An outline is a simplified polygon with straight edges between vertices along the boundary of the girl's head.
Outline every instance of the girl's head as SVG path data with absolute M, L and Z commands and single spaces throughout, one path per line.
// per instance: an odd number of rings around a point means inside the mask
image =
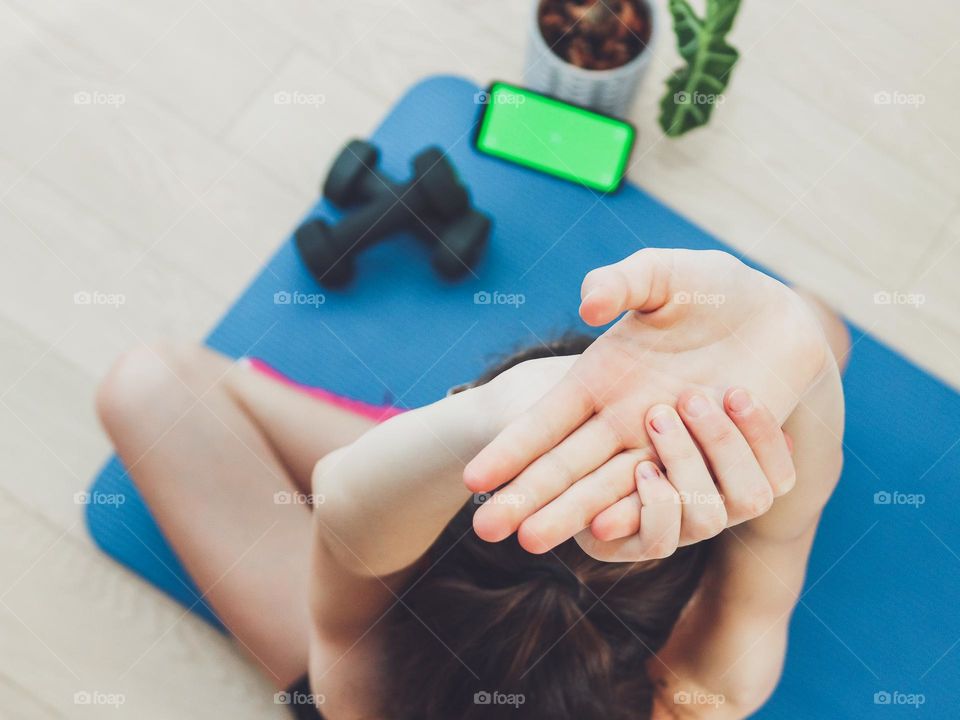
M 606 563 L 589 558 L 572 539 L 543 555 L 530 555 L 519 546 L 515 536 L 496 544 L 481 541 L 472 530 L 472 515 L 479 505 L 472 500 L 461 509 L 434 544 L 417 573 L 387 617 L 387 655 L 382 675 L 387 682 L 385 716 L 402 720 L 438 720 L 482 718 L 616 720 L 649 716 L 654 689 L 646 669 L 647 662 L 665 643 L 679 615 L 699 583 L 705 565 L 708 542 L 682 548 L 669 558 L 641 563 Z M 526 359 L 583 352 L 592 339 L 578 336 L 563 339 L 551 346 L 518 353 L 480 378 L 480 384 Z

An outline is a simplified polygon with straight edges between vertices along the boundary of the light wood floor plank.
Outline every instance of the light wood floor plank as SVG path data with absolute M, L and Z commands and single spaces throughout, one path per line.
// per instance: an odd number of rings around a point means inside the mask
M 260 679 L 250 665 L 236 653 L 228 639 L 130 575 L 87 544 L 42 520 L 6 492 L 0 489 L 0 634 L 5 650 L 0 656 L 0 676 L 21 695 L 30 694 L 41 712 L 69 717 L 109 717 L 118 709 L 104 704 L 83 705 L 84 693 L 119 694 L 123 699 L 121 716 L 149 718 L 196 717 L 281 718 L 285 716 L 273 702 L 273 691 Z M 39 710 L 28 717 L 44 717 Z

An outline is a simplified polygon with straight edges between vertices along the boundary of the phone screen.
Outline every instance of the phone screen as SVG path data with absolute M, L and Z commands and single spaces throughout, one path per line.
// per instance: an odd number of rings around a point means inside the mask
M 496 81 L 484 95 L 485 110 L 476 138 L 476 147 L 483 153 L 500 158 L 604 192 L 615 191 L 621 183 L 635 139 L 635 130 L 630 124 L 523 88 Z

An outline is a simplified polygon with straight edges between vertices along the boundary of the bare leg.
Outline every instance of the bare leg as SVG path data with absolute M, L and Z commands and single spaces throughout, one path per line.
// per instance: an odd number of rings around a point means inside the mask
M 256 660 L 277 687 L 286 687 L 307 670 L 309 620 L 307 601 L 308 561 L 311 533 L 309 506 L 287 501 L 293 493 L 310 493 L 310 474 L 316 461 L 329 452 L 354 440 L 373 424 L 368 420 L 323 403 L 202 347 L 162 345 L 139 348 L 120 358 L 103 383 L 97 397 L 99 415 L 120 456 L 156 520 L 200 590 L 248 654 Z
M 843 372 L 849 360 L 849 353 L 851 348 L 850 335 L 846 326 L 839 316 L 817 296 L 803 289 L 794 288 L 798 295 L 802 297 L 810 307 L 820 323 L 830 348 L 836 360 L 839 369 Z

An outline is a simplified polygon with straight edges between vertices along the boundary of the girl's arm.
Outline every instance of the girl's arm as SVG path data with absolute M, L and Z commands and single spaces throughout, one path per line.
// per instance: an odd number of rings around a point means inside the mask
M 386 576 L 407 568 L 423 555 L 450 520 L 471 496 L 460 479 L 465 462 L 484 444 L 486 424 L 477 413 L 475 391 L 470 389 L 424 407 L 401 414 L 372 429 L 355 442 L 332 453 L 317 464 L 313 476 L 313 491 L 324 499 L 315 509 L 317 538 L 342 567 L 359 576 Z
M 461 480 L 464 462 L 492 436 L 476 409 L 476 391 L 470 390 L 397 416 L 372 429 L 351 444 L 323 458 L 314 469 L 312 483 L 315 500 L 309 595 L 311 623 L 309 671 L 313 692 L 324 694 L 324 714 L 348 719 L 378 717 L 382 710 L 375 697 L 365 689 L 377 682 L 375 671 L 383 657 L 379 633 L 374 631 L 391 607 L 401 602 L 404 588 L 427 568 L 418 562 L 448 522 L 470 497 Z
M 566 372 L 577 356 L 541 358 L 528 364 L 521 381 L 504 388 L 502 383 L 491 383 L 456 393 L 430 405 L 398 415 L 369 431 L 355 442 L 327 456 L 314 468 L 313 491 L 325 499 L 314 511 L 318 538 L 343 567 L 360 576 L 383 576 L 403 570 L 421 558 L 454 515 L 472 496 L 461 481 L 465 463 L 493 438 L 509 418 L 530 406 Z
M 797 481 L 794 490 L 777 500 L 769 513 L 724 533 L 700 589 L 678 623 L 668 643 L 649 668 L 660 682 L 658 709 L 662 718 L 740 718 L 748 716 L 766 701 L 775 688 L 781 674 L 790 619 L 802 591 L 808 559 L 821 511 L 839 479 L 842 460 L 843 403 L 839 373 L 835 370 L 822 377 L 784 427 L 793 440 Z
M 416 573 L 427 569 L 420 561 L 447 524 L 472 496 L 461 481 L 464 464 L 493 438 L 507 420 L 533 403 L 566 372 L 577 356 L 536 359 L 535 371 L 524 373 L 522 383 L 513 383 L 505 392 L 500 383 L 494 392 L 492 383 L 460 392 L 430 405 L 398 415 L 367 432 L 356 441 L 328 455 L 315 466 L 312 483 L 315 500 L 310 587 L 310 601 L 313 626 L 311 676 L 345 671 L 343 656 L 358 657 L 357 644 L 367 642 L 369 630 L 393 604 L 401 601 L 399 594 Z

